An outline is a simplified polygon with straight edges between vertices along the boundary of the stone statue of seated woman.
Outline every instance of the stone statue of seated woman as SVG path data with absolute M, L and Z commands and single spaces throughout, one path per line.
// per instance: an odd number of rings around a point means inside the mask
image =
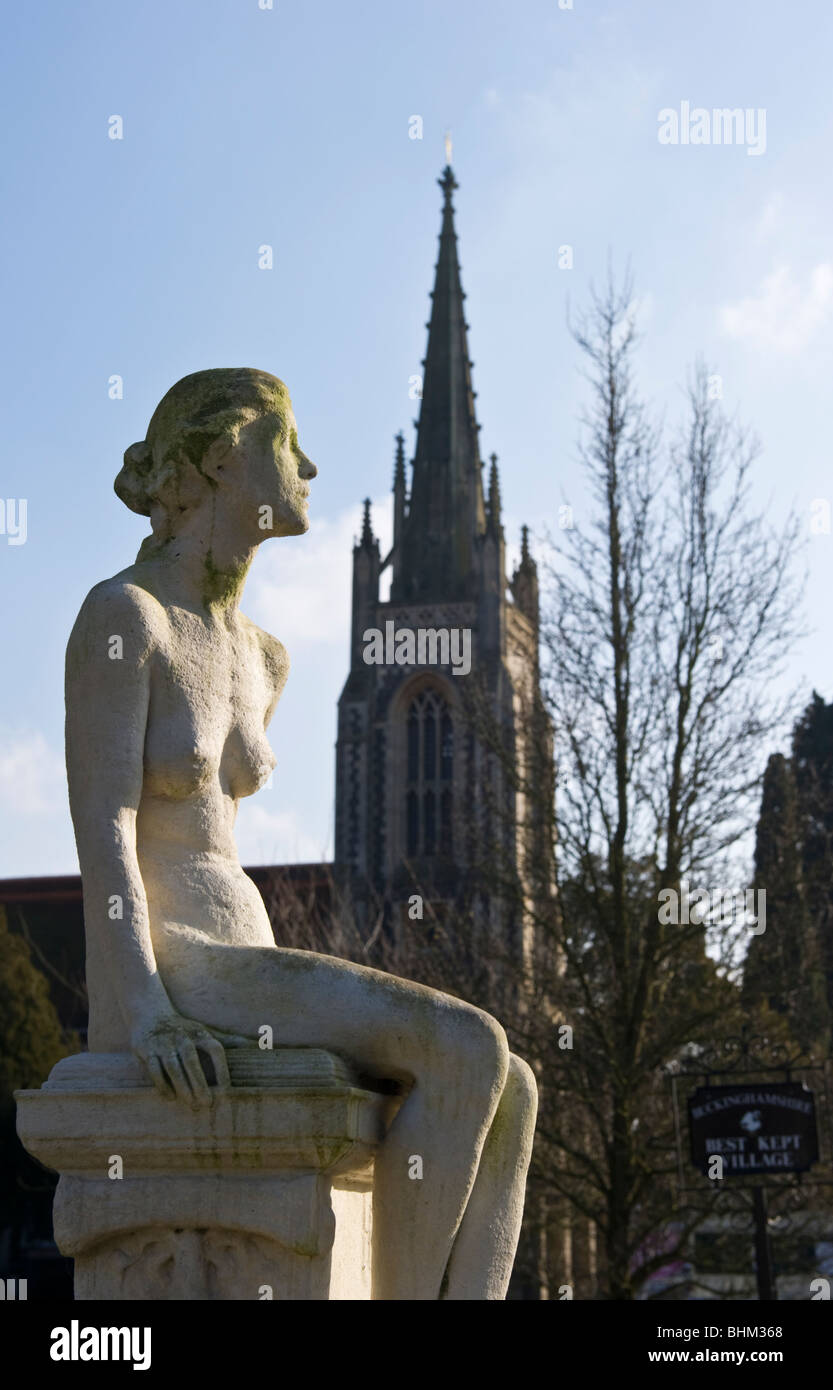
M 68 781 L 84 889 L 91 1053 L 133 1053 L 173 1105 L 203 1107 L 230 1084 L 226 1047 L 257 1040 L 264 1023 L 272 1028 L 274 1047 L 319 1047 L 352 1060 L 365 1075 L 402 1082 L 405 1096 L 376 1156 L 373 1192 L 373 1293 L 378 1300 L 497 1299 L 504 1298 L 518 1239 L 537 1100 L 533 1073 L 508 1048 L 503 1028 L 486 1013 L 444 993 L 342 959 L 277 946 L 259 891 L 240 866 L 233 833 L 238 801 L 262 787 L 275 764 L 265 733 L 287 678 L 289 663 L 283 644 L 243 616 L 239 606 L 247 573 L 262 540 L 305 533 L 310 484 L 318 471 L 301 450 L 288 390 L 279 379 L 256 369 L 219 369 L 190 374 L 171 388 L 153 414 L 145 441 L 128 448 L 114 489 L 129 508 L 150 518 L 152 529 L 133 565 L 91 589 L 68 642 L 66 679 Z M 424 1180 L 410 1180 L 409 1159 L 422 1155 Z

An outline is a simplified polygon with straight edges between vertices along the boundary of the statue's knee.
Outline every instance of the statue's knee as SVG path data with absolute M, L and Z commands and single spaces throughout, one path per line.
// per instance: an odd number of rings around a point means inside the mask
M 516 1055 L 509 1053 L 509 1066 L 504 1096 L 523 1117 L 531 1117 L 533 1123 L 537 1113 L 538 1099 L 538 1088 L 534 1073 L 529 1065 Z
M 466 1086 L 472 1088 L 481 1086 L 485 1092 L 503 1089 L 508 1075 L 510 1054 L 505 1032 L 501 1025 L 484 1011 L 469 1005 L 461 1004 L 454 1019 L 452 1033 L 453 1043 L 448 1059 L 451 1064 L 462 1066 Z

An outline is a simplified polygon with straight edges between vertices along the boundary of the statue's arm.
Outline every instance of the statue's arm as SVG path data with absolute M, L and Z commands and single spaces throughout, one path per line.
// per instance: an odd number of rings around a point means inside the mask
M 136 851 L 136 817 L 142 793 L 144 744 L 150 693 L 150 670 L 154 641 L 154 599 L 137 588 L 112 581 L 93 589 L 82 607 L 68 644 L 66 667 L 66 754 L 70 804 L 84 887 L 85 919 L 89 945 L 118 1001 L 135 1051 L 143 1059 L 158 1089 L 189 1099 L 206 1099 L 207 1085 L 196 1048 L 208 1052 L 220 1083 L 228 1082 L 223 1047 L 200 1025 L 182 1018 L 173 1008 L 158 972 L 151 940 L 147 902 Z
M 110 980 L 128 1025 L 135 1014 L 171 1008 L 156 968 L 150 938 L 146 898 L 136 855 L 135 821 L 142 788 L 144 739 L 149 696 L 150 637 L 138 603 L 128 595 L 101 588 L 91 593 L 81 610 L 68 644 L 66 668 L 66 751 L 69 798 L 85 892 L 86 931 L 111 963 Z

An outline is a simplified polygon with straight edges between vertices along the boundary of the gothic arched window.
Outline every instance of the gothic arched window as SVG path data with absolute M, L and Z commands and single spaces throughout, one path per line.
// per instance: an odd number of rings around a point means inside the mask
M 452 855 L 452 800 L 450 788 L 445 788 L 442 793 L 441 798 L 439 849 L 441 855 L 448 857 Z
M 406 802 L 407 823 L 406 828 L 407 853 L 410 857 L 418 853 L 419 843 L 419 803 L 417 793 L 411 790 L 407 793 Z
M 441 716 L 441 736 L 440 755 L 441 765 L 440 776 L 443 781 L 451 780 L 453 765 L 453 727 L 450 715 L 446 709 Z
M 451 856 L 453 807 L 452 792 L 454 742 L 452 717 L 445 700 L 434 690 L 424 689 L 412 699 L 407 712 L 407 785 L 405 799 L 406 827 L 406 853 L 410 856 Z
M 419 773 L 419 737 L 420 733 L 418 717 L 412 707 L 408 720 L 408 779 L 409 783 L 418 781 Z
M 436 823 L 435 806 L 436 800 L 435 793 L 429 789 L 424 793 L 424 819 L 423 823 L 424 837 L 423 847 L 425 855 L 433 855 L 436 851 Z

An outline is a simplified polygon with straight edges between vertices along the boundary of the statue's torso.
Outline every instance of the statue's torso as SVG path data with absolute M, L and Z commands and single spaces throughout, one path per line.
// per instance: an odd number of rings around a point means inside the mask
M 203 933 L 232 944 L 272 945 L 271 928 L 259 893 L 239 864 L 233 829 L 239 799 L 259 790 L 276 764 L 263 725 L 274 703 L 277 685 L 282 686 L 288 662 L 280 644 L 238 614 L 232 623 L 207 623 L 201 616 L 171 605 L 165 607 L 151 659 L 150 694 L 145 740 L 143 787 L 136 823 L 137 852 L 148 901 L 153 946 L 162 972 L 171 934 Z
M 96 588 L 85 603 L 68 647 L 67 708 L 68 763 L 84 880 L 91 1049 L 118 1051 L 129 1045 L 130 1019 L 124 1019 L 112 981 L 112 915 L 101 910 L 115 891 L 108 880 L 111 826 L 118 823 L 118 809 L 103 800 L 98 816 L 90 810 L 89 758 L 116 769 L 112 783 L 122 788 L 126 806 L 136 805 L 135 844 L 140 892 L 146 897 L 151 946 L 162 980 L 190 971 L 195 946 L 198 960 L 207 940 L 235 946 L 275 947 L 271 926 L 260 893 L 240 865 L 233 832 L 239 799 L 263 786 L 275 763 L 264 733 L 288 674 L 288 658 L 281 644 L 235 611 L 213 612 L 184 607 L 163 590 L 165 576 L 138 563 Z M 107 737 L 97 742 L 97 706 L 88 689 L 90 671 L 102 672 L 95 689 L 109 690 L 118 717 L 104 720 Z M 141 729 L 141 787 L 134 802 L 132 768 L 117 768 Z M 226 980 L 205 976 L 207 994 L 225 989 Z M 124 633 L 124 653 L 112 654 L 115 637 Z M 113 733 L 121 720 L 125 735 Z

